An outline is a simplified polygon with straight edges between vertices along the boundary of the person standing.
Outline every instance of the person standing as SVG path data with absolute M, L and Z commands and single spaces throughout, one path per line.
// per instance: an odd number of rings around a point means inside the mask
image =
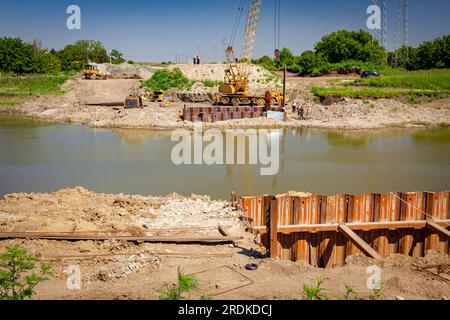
M 271 107 L 272 102 L 272 98 L 271 93 L 269 90 L 265 92 L 265 105 L 266 111 L 269 111 Z

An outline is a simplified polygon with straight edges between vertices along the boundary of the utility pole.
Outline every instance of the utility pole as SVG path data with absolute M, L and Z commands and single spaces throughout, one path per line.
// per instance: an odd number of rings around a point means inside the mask
M 284 66 L 283 81 L 283 95 L 282 108 L 285 109 L 286 105 L 286 77 L 287 69 L 287 65 Z

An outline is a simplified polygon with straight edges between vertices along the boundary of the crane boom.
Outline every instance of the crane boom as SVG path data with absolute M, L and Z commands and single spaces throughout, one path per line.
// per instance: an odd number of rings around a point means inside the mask
M 250 0 L 247 21 L 245 30 L 245 34 L 243 48 L 240 61 L 245 63 L 246 62 L 250 62 L 253 56 L 253 52 L 256 40 L 257 31 L 259 26 L 260 14 L 261 12 L 262 0 Z

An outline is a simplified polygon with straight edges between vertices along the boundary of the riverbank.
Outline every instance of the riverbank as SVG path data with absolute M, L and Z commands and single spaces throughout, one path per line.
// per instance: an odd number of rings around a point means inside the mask
M 342 98 L 327 105 L 322 104 L 314 98 L 309 91 L 312 86 L 320 85 L 327 86 L 330 79 L 296 78 L 292 79 L 289 88 L 289 93 L 293 100 L 304 108 L 306 120 L 300 120 L 298 115 L 288 110 L 286 123 L 268 118 L 233 120 L 204 125 L 221 129 L 230 128 L 284 128 L 295 127 L 320 128 L 344 130 L 351 130 L 418 127 L 425 128 L 431 128 L 441 126 L 450 123 L 450 99 L 444 99 L 411 105 L 396 99 L 387 99 L 369 100 Z M 139 129 L 172 130 L 180 128 L 192 128 L 194 123 L 182 121 L 180 115 L 185 103 L 180 101 L 167 105 L 152 103 L 146 108 L 142 109 L 127 110 L 120 108 L 100 106 L 112 102 L 123 101 L 126 96 L 139 90 L 139 80 L 127 79 L 100 81 L 89 81 L 74 79 L 67 82 L 63 85 L 64 95 L 43 95 L 32 99 L 13 109 L 4 106 L 0 111 L 11 112 L 36 119 L 54 122 L 67 122 L 78 123 L 97 128 L 118 128 Z M 208 106 L 208 103 L 196 103 L 195 106 Z M 100 104 L 95 106 L 87 104 Z
M 371 292 L 367 287 L 367 267 L 376 264 L 381 268 L 383 285 L 379 299 L 431 299 L 440 300 L 449 298 L 448 285 L 437 277 L 427 276 L 415 271 L 417 266 L 421 267 L 450 262 L 449 255 L 440 255 L 429 252 L 424 259 L 395 255 L 380 262 L 361 256 L 348 257 L 346 266 L 332 269 L 319 269 L 303 264 L 264 258 L 264 252 L 255 242 L 255 236 L 245 231 L 245 226 L 239 219 L 240 212 L 236 211 L 226 201 L 212 201 L 206 196 L 183 197 L 175 194 L 162 197 L 98 194 L 82 188 L 75 188 L 40 194 L 19 193 L 7 195 L 0 199 L 0 232 L 68 232 L 74 234 L 115 234 L 139 236 L 205 236 L 218 235 L 217 226 L 221 224 L 232 237 L 243 237 L 232 244 L 207 245 L 189 244 L 137 243 L 110 240 L 102 241 L 8 240 L 0 240 L 0 253 L 8 246 L 20 245 L 38 257 L 38 261 L 52 263 L 54 276 L 37 287 L 36 299 L 158 299 L 159 289 L 175 281 L 178 267 L 182 267 L 186 274 L 198 273 L 199 287 L 192 295 L 192 300 L 209 293 L 215 300 L 228 299 L 303 299 L 302 284 L 315 284 L 317 276 L 325 280 L 323 287 L 329 290 L 325 293 L 332 299 L 342 299 L 346 292 L 345 285 L 352 286 L 358 294 L 358 299 L 370 299 Z M 74 265 L 79 267 L 81 272 L 81 290 L 71 290 L 67 288 L 67 268 Z M 245 264 L 256 263 L 259 269 L 253 271 L 244 270 Z

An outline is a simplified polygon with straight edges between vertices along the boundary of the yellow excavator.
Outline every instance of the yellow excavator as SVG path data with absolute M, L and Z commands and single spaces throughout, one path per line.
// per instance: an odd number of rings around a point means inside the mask
M 244 105 L 256 105 L 261 106 L 265 105 L 265 96 L 261 95 L 250 95 L 249 78 L 250 74 L 248 65 L 251 61 L 257 32 L 262 4 L 262 0 L 251 0 L 249 6 L 247 21 L 244 40 L 243 51 L 241 55 L 241 59 L 237 58 L 231 45 L 226 49 L 226 53 L 228 68 L 225 70 L 226 82 L 219 87 L 219 94 L 216 95 L 216 104 L 237 106 Z M 283 100 L 283 92 L 280 90 L 271 90 L 271 105 L 281 104 Z M 290 100 L 286 97 L 286 103 Z

